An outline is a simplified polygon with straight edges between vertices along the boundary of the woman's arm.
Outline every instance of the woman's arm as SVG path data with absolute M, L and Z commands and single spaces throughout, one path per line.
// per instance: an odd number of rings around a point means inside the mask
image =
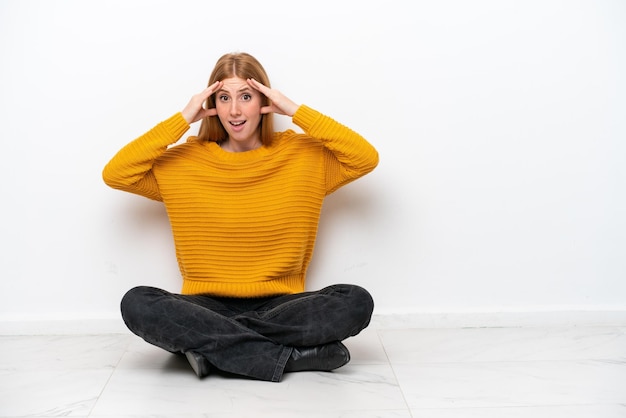
M 292 121 L 305 131 L 307 135 L 320 140 L 328 151 L 326 159 L 326 182 L 327 194 L 331 193 L 340 187 L 370 172 L 377 166 L 379 159 L 377 150 L 360 135 L 329 117 L 322 114 L 304 105 L 299 105 L 277 90 L 268 87 L 253 79 L 248 79 L 248 84 L 270 99 L 271 104 L 261 109 L 262 114 L 271 112 L 292 117 Z
M 102 174 L 104 182 L 112 188 L 134 193 L 156 200 L 161 200 L 158 184 L 152 170 L 153 162 L 164 153 L 169 145 L 176 143 L 189 128 L 190 124 L 209 116 L 216 116 L 216 109 L 203 109 L 203 104 L 209 96 L 222 87 L 223 83 L 219 80 L 193 96 L 183 110 L 157 125 L 149 131 L 121 149 L 105 167 Z
M 377 150 L 364 138 L 359 134 L 329 117 L 305 105 L 301 105 L 293 116 L 293 122 L 305 131 L 307 135 L 319 139 L 328 151 L 325 159 L 326 167 L 326 176 L 327 194 L 331 193 L 340 187 L 369 173 L 378 165 L 379 159 Z
M 113 188 L 137 194 L 156 200 L 161 200 L 158 184 L 152 170 L 153 162 L 166 151 L 168 146 L 178 141 L 189 128 L 189 125 L 181 113 L 177 113 L 168 119 L 160 123 L 147 132 L 124 147 L 114 156 L 104 168 L 102 173 L 104 182 L 109 186 Z

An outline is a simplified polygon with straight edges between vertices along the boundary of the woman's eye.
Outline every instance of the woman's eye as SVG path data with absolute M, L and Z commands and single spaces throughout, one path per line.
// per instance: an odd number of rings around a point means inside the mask
M 220 101 L 224 102 L 228 101 L 228 96 L 224 95 L 220 95 L 219 98 Z
M 247 101 L 251 100 L 252 98 L 253 97 L 249 94 L 246 94 L 242 95 L 242 100 Z

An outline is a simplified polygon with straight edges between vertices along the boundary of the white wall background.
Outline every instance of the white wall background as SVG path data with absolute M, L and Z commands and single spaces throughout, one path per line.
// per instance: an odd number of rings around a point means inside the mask
M 236 50 L 251 52 L 264 64 L 274 85 L 296 101 L 306 103 L 359 131 L 378 148 L 382 160 L 376 171 L 330 196 L 325 205 L 314 262 L 309 271 L 309 288 L 318 288 L 334 282 L 354 282 L 369 288 L 377 301 L 377 313 L 427 312 L 568 311 L 625 311 L 626 301 L 626 3 L 620 0 L 452 1 L 317 1 L 304 4 L 290 1 L 92 1 L 0 0 L 0 186 L 1 198 L 0 321 L 118 318 L 118 301 L 128 288 L 143 283 L 179 291 L 180 280 L 165 212 L 159 203 L 107 188 L 101 180 L 101 169 L 117 150 L 161 120 L 182 109 L 192 94 L 203 88 L 218 56 Z M 283 118 L 278 127 L 291 126 Z

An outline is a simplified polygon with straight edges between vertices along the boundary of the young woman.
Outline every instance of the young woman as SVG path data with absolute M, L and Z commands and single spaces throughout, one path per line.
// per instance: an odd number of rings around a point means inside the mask
M 309 370 L 329 371 L 345 365 L 351 357 L 341 341 L 357 334 L 368 325 L 373 311 L 373 301 L 367 290 L 355 285 L 339 284 L 315 291 L 305 291 L 305 276 L 312 256 L 323 199 L 338 188 L 372 171 L 378 163 L 378 152 L 360 135 L 330 118 L 304 105 L 300 106 L 272 87 L 262 66 L 251 54 L 231 53 L 220 58 L 211 74 L 207 88 L 192 97 L 186 107 L 122 148 L 103 169 L 103 180 L 111 187 L 164 202 L 171 224 L 182 281 L 181 294 L 146 286 L 132 288 L 123 298 L 121 304 L 122 317 L 130 330 L 150 343 L 175 353 L 184 353 L 199 378 L 208 375 L 212 368 L 257 379 L 278 382 L 285 372 Z M 303 132 L 273 130 L 273 113 L 288 116 Z M 198 134 L 175 146 L 193 122 L 202 121 Z

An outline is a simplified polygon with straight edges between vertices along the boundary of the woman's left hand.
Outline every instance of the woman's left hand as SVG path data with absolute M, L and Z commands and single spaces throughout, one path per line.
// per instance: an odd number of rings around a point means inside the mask
M 266 114 L 272 112 L 292 117 L 300 106 L 288 98 L 279 91 L 275 89 L 271 89 L 255 80 L 251 78 L 246 81 L 251 87 L 265 95 L 272 103 L 268 106 L 264 106 L 260 109 L 262 114 Z

